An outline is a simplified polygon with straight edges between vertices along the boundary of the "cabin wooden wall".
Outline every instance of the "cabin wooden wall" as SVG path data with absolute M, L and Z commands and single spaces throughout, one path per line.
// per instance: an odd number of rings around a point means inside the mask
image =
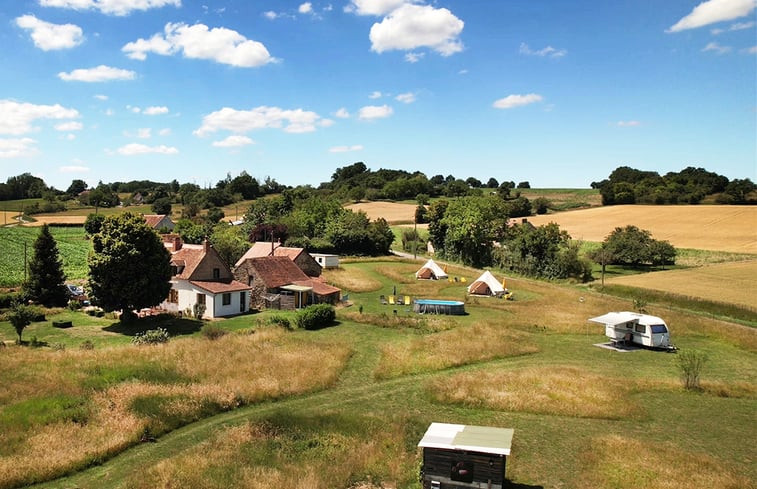
M 502 456 L 482 453 L 430 448 L 423 448 L 423 469 L 424 476 L 423 485 L 424 489 L 430 488 L 430 479 L 446 481 L 442 486 L 443 488 L 464 487 L 479 487 L 478 483 L 486 483 L 490 481 L 500 487 L 504 484 L 506 463 L 506 457 Z M 450 482 L 451 468 L 460 461 L 473 463 L 474 467 L 473 485 L 463 482 Z

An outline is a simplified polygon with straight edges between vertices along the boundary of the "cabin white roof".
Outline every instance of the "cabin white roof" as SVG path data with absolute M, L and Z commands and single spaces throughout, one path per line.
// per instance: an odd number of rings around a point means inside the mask
M 620 312 L 611 312 L 598 317 L 590 318 L 589 321 L 607 325 L 613 325 L 613 326 L 630 322 L 636 322 L 640 324 L 665 324 L 664 320 L 655 316 L 649 315 L 626 311 Z
M 483 272 L 481 276 L 472 283 L 468 288 L 469 294 L 473 290 L 475 290 L 477 285 L 482 282 L 486 283 L 490 290 L 492 294 L 496 294 L 504 292 L 504 288 L 500 282 L 488 271 Z
M 416 278 L 418 277 L 422 270 L 426 269 L 430 269 L 434 275 L 439 279 L 447 278 L 448 276 L 446 272 L 437 264 L 435 263 L 433 259 L 429 259 L 416 273 Z
M 442 423 L 432 423 L 429 427 L 418 445 L 419 447 L 474 451 L 475 452 L 502 455 L 510 455 L 513 433 L 514 429 Z

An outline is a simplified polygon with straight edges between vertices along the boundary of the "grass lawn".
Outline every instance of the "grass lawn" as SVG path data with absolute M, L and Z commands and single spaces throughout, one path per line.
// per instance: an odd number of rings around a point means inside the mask
M 677 346 L 707 354 L 701 391 L 685 391 L 680 384 L 675 354 L 643 350 L 624 354 L 594 347 L 605 338 L 586 318 L 612 310 L 630 309 L 630 301 L 566 285 L 507 278 L 517 300 L 467 298 L 465 317 L 417 316 L 406 306 L 382 306 L 378 295 L 397 294 L 465 300 L 463 283 L 414 280 L 418 264 L 394 258 L 344 262 L 343 269 L 326 275 L 347 285 L 352 307 L 338 308 L 338 325 L 317 331 L 287 331 L 269 324 L 271 316 L 292 314 L 272 311 L 213 322 L 230 333 L 215 342 L 204 337 L 196 324 L 163 346 L 139 347 L 128 345 L 132 331 L 114 322 L 62 311 L 60 317 L 73 319 L 74 328 L 54 331 L 47 323 L 30 326 L 23 337 L 67 345 L 64 350 L 10 346 L 0 351 L 0 369 L 7 374 L 0 402 L 0 488 L 72 472 L 41 487 L 204 487 L 399 488 L 418 489 L 419 439 L 432 421 L 512 427 L 516 430 L 507 474 L 515 487 L 622 488 L 755 487 L 757 478 L 754 418 L 757 401 L 757 330 L 650 303 L 650 312 L 668 319 Z M 478 271 L 449 266 L 449 275 L 474 279 Z M 84 439 L 100 436 L 119 443 L 73 443 L 68 435 Z M 144 428 L 157 435 L 157 443 L 137 443 Z M 83 351 L 77 347 L 85 337 L 95 342 L 95 350 Z M 15 337 L 8 323 L 0 323 L 0 334 L 9 339 Z

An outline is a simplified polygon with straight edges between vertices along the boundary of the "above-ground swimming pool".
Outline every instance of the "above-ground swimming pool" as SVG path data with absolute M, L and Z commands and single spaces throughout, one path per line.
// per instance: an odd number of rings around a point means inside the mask
M 457 315 L 461 315 L 465 314 L 464 303 L 460 301 L 425 299 L 417 299 L 414 303 L 413 308 L 414 312 L 422 314 L 434 314 Z

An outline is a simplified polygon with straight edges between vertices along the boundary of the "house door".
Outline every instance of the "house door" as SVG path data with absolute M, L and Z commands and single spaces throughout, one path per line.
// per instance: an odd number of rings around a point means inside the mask
M 243 292 L 240 292 L 240 312 L 245 312 L 246 308 L 246 294 L 243 290 Z

